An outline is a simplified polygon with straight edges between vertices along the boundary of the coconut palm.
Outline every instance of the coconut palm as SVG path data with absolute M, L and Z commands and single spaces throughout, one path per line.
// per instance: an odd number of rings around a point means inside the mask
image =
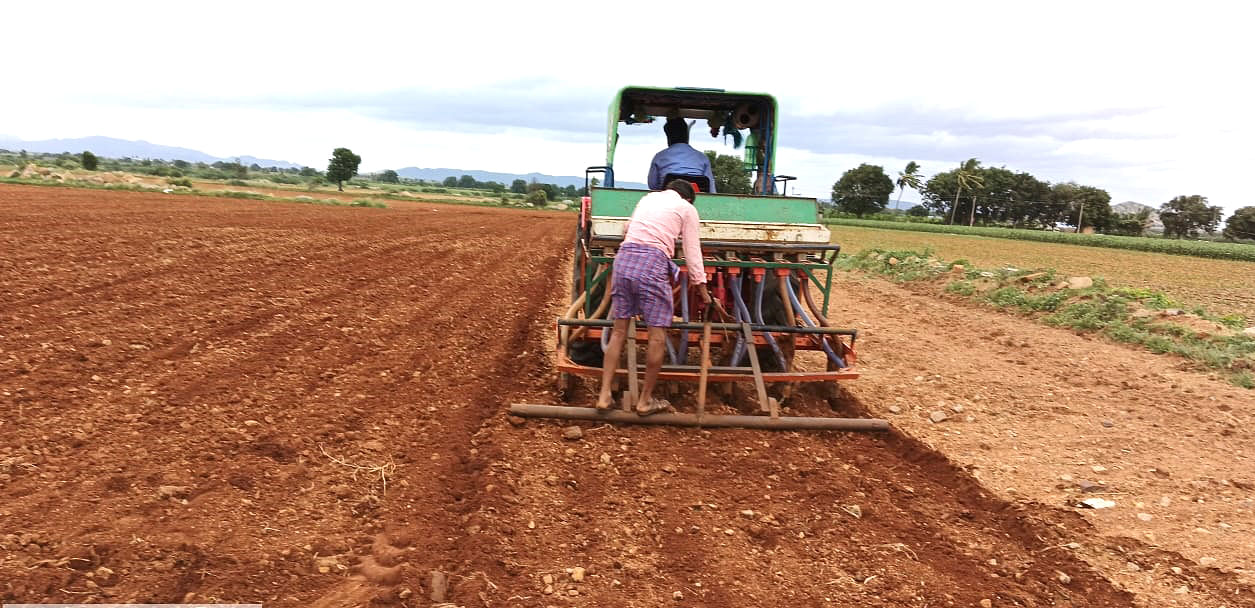
M 960 196 L 964 189 L 970 190 L 983 185 L 983 177 L 978 173 L 980 162 L 975 158 L 971 158 L 962 163 L 956 172 L 956 192 L 949 223 L 953 225 L 956 210 Z
M 895 209 L 900 208 L 900 200 L 906 186 L 917 190 L 921 188 L 922 182 L 919 172 L 919 165 L 914 161 L 909 161 L 904 170 L 899 172 L 898 178 L 895 185 L 899 188 L 899 195 L 895 204 Z

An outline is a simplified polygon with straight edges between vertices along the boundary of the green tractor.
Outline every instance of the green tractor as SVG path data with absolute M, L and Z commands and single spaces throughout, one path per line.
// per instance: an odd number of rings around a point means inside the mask
M 659 383 L 694 383 L 698 385 L 697 412 L 637 417 L 633 412 L 561 406 L 516 405 L 511 410 L 519 415 L 680 425 L 877 430 L 887 427 L 883 420 L 780 416 L 780 406 L 797 382 L 823 382 L 835 391 L 837 381 L 856 379 L 856 329 L 832 327 L 827 318 L 835 260 L 841 247 L 830 242 L 830 231 L 819 222 L 817 199 L 777 195 L 776 184 L 791 179 L 776 172 L 778 106 L 771 95 L 698 88 L 629 87 L 622 89 L 610 104 L 605 164 L 586 169 L 586 187 L 595 175 L 603 178 L 582 201 L 576 229 L 570 306 L 558 323 L 559 392 L 569 394 L 577 377 L 600 377 L 603 352 L 613 322 L 608 320 L 610 279 L 615 254 L 636 204 L 649 191 L 616 187 L 614 160 L 620 129 L 668 118 L 681 118 L 709 126 L 712 136 L 722 134 L 744 142 L 744 170 L 753 175 L 753 192 L 747 195 L 699 193 L 694 202 L 701 218 L 700 236 L 709 289 L 733 318 L 715 319 L 689 295 L 688 278 L 682 273 L 676 299 L 678 320 L 668 332 L 668 356 L 659 375 Z M 704 412 L 707 383 L 753 382 L 757 415 L 709 415 Z M 645 365 L 637 363 L 637 342 L 646 338 L 646 329 L 632 324 L 627 337 L 626 362 L 616 375 L 621 387 L 634 397 L 636 385 Z M 802 370 L 797 354 L 803 351 L 823 353 Z M 673 260 L 683 269 L 683 259 Z

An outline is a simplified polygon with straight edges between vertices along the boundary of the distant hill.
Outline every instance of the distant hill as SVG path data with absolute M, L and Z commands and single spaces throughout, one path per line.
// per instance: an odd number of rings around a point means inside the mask
M 481 182 L 494 181 L 509 186 L 515 179 L 522 179 L 528 182 L 547 183 L 562 187 L 570 185 L 578 188 L 584 186 L 584 176 L 558 176 L 536 173 L 520 174 L 502 173 L 478 170 L 470 170 L 446 168 L 429 168 L 407 167 L 396 170 L 399 176 L 407 178 L 439 182 L 448 177 L 453 177 L 457 178 L 463 175 L 469 175 Z M 632 182 L 617 181 L 615 186 L 624 188 L 645 189 L 645 184 Z
M 1163 233 L 1163 226 L 1156 208 L 1132 201 L 1126 201 L 1110 206 L 1114 213 L 1131 215 L 1139 213 L 1145 210 L 1150 211 L 1148 231 L 1152 233 Z
M 256 164 L 263 167 L 300 168 L 305 165 L 279 160 L 264 159 L 246 155 L 227 157 L 215 157 L 194 149 L 156 144 L 141 140 L 129 140 L 100 136 L 69 139 L 58 139 L 34 141 L 0 135 L 0 149 L 12 151 L 25 150 L 31 152 L 54 154 L 68 152 L 76 154 L 88 150 L 101 157 L 118 158 L 177 160 L 208 163 L 237 160 L 245 166 Z M 495 181 L 509 186 L 515 179 L 523 179 L 528 182 L 547 183 L 563 187 L 568 186 L 583 187 L 585 179 L 581 176 L 556 176 L 538 173 L 517 174 L 465 169 L 407 167 L 396 171 L 401 177 L 439 182 L 450 176 L 459 177 L 469 175 L 482 182 Z M 619 181 L 616 185 L 620 187 L 645 189 L 645 184 Z
M 279 160 L 263 159 L 245 155 L 229 157 L 217 157 L 192 149 L 155 144 L 141 140 L 128 140 L 99 136 L 69 139 L 59 139 L 30 141 L 0 136 L 0 148 L 12 151 L 25 150 L 31 152 L 54 154 L 68 152 L 77 154 L 85 150 L 91 151 L 98 156 L 112 158 L 160 159 L 170 161 L 177 160 L 208 163 L 237 160 L 247 166 L 254 164 L 264 167 L 291 168 L 300 168 L 304 165 Z
M 1111 206 L 1112 211 L 1116 213 L 1127 214 L 1134 214 L 1146 210 L 1156 211 L 1155 209 L 1147 205 L 1146 205 L 1132 201 L 1127 201 Z

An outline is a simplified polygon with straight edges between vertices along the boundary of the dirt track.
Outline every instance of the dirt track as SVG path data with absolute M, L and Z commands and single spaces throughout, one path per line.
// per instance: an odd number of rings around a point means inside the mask
M 556 423 L 509 424 L 503 407 L 514 400 L 550 401 L 552 328 L 567 271 L 572 215 L 424 205 L 378 210 L 32 187 L 0 187 L 0 495 L 0 601 L 255 601 L 277 606 L 429 605 L 428 571 L 450 573 L 450 601 L 463 606 L 652 606 L 680 603 L 707 606 L 847 605 L 878 606 L 1025 606 L 1132 606 L 1135 598 L 1110 579 L 1100 560 L 1063 547 L 1097 533 L 1090 522 L 1063 510 L 988 491 L 968 472 L 907 435 L 867 436 L 586 426 L 584 440 L 564 441 Z M 873 393 L 893 384 L 875 368 L 888 336 L 863 346 L 871 383 L 853 386 L 839 406 L 856 412 L 881 405 Z M 1182 600 L 1252 605 L 1251 594 L 1216 573 L 1190 571 L 1202 584 Z M 818 411 L 828 404 L 808 393 L 794 406 Z M 566 568 L 587 568 L 583 582 L 572 582 Z

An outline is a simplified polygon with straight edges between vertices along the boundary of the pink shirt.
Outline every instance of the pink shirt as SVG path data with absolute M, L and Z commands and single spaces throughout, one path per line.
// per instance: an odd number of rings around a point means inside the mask
M 682 237 L 683 254 L 691 285 L 706 283 L 706 279 L 699 239 L 700 218 L 696 208 L 671 189 L 649 193 L 640 199 L 626 227 L 623 242 L 640 244 L 656 248 L 666 253 L 668 257 L 674 257 L 674 243 L 677 237 Z

